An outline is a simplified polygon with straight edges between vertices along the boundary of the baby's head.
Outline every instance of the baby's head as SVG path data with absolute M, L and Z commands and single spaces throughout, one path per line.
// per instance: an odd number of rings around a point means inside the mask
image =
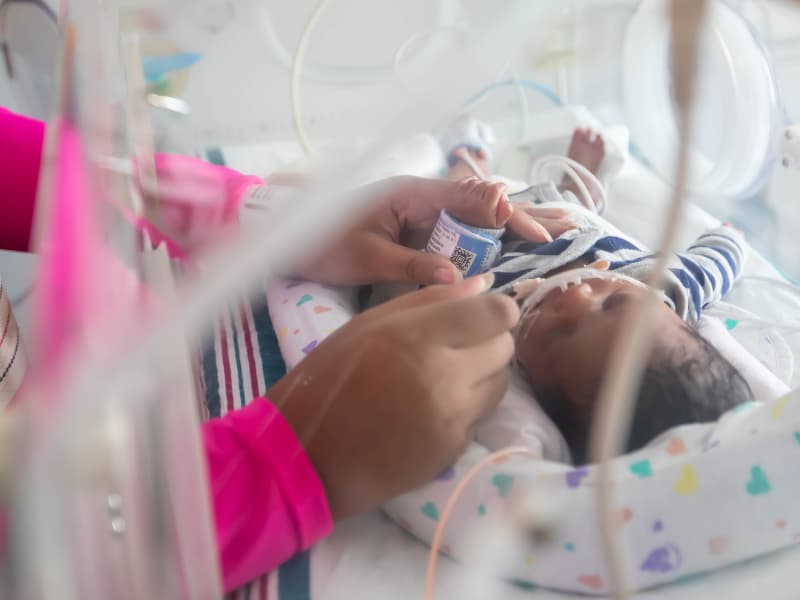
M 619 328 L 624 308 L 647 292 L 644 286 L 627 278 L 590 278 L 571 285 L 566 289 L 539 290 L 533 294 L 534 308 L 524 311 L 517 335 L 517 359 L 532 386 L 535 397 L 566 438 L 577 464 L 588 460 L 588 438 L 595 406 L 606 369 L 612 342 Z M 752 399 L 749 386 L 735 368 L 712 346 L 690 328 L 666 304 L 659 304 L 654 316 L 656 337 L 640 389 L 631 432 L 625 449 L 632 451 L 642 446 L 667 429 L 682 424 L 714 421 L 730 408 Z

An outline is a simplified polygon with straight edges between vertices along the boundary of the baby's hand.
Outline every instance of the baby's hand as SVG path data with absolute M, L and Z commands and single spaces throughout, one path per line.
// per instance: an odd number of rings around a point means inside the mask
M 463 223 L 473 227 L 497 229 L 505 227 L 512 215 L 513 211 L 506 192 L 506 186 L 501 183 L 493 183 L 474 178 L 468 178 L 459 182 L 453 199 L 449 202 L 448 211 L 454 218 Z
M 549 207 L 545 205 L 538 205 L 528 202 L 512 204 L 513 214 L 508 223 L 508 227 L 513 237 L 535 242 L 550 241 L 577 226 L 570 211 L 557 207 Z
M 516 237 L 535 242 L 551 242 L 554 236 L 558 236 L 575 226 L 568 213 L 562 209 L 539 207 L 529 203 L 513 205 L 509 202 L 505 184 L 497 182 L 492 183 L 475 178 L 469 178 L 460 182 L 454 200 L 449 203 L 448 212 L 455 218 L 465 224 L 474 227 L 498 229 L 507 226 Z

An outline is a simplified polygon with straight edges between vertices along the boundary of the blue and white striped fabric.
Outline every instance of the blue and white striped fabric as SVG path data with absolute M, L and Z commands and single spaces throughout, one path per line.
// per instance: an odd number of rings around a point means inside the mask
M 507 244 L 501 257 L 491 270 L 495 275 L 495 288 L 506 292 L 513 283 L 532 278 L 545 277 L 557 270 L 575 263 L 585 265 L 602 260 L 609 262 L 609 269 L 642 281 L 646 279 L 655 262 L 655 255 L 638 241 L 620 232 L 601 217 L 582 211 L 582 207 L 570 206 L 569 210 L 575 213 L 579 226 L 548 243 L 514 242 Z M 695 324 L 705 309 L 719 301 L 726 295 L 740 274 L 745 257 L 745 242 L 737 231 L 729 227 L 718 227 L 702 235 L 686 252 L 673 256 L 670 262 L 665 291 L 668 301 L 686 323 Z

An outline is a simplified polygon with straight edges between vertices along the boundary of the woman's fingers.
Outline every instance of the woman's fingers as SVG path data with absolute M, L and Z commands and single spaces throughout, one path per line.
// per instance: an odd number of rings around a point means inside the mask
M 421 285 L 450 284 L 456 283 L 462 279 L 461 274 L 447 258 L 436 254 L 423 252 L 403 246 L 391 240 L 376 234 L 367 233 L 362 235 L 363 241 L 359 250 L 363 259 L 359 273 L 353 273 L 353 278 L 365 283 L 382 282 L 391 282 L 414 283 Z
M 430 306 L 420 313 L 420 317 L 428 324 L 423 333 L 431 342 L 457 349 L 469 347 L 479 344 L 508 332 L 519 321 L 519 309 L 516 303 L 507 296 L 499 294 L 486 294 L 450 303 Z
M 552 235 L 548 232 L 547 228 L 538 222 L 537 219 L 526 212 L 518 210 L 515 208 L 507 224 L 508 228 L 512 234 L 524 240 L 533 242 L 544 243 L 553 241 Z
M 463 363 L 468 369 L 469 377 L 475 385 L 503 370 L 510 364 L 514 356 L 514 340 L 512 335 L 509 331 L 505 331 L 501 334 L 459 351 L 465 354 L 462 359 Z
M 476 416 L 478 417 L 473 423 L 473 428 L 480 419 L 493 411 L 501 401 L 505 393 L 508 386 L 508 368 L 504 364 L 503 367 L 477 382 L 473 386 L 473 394 L 482 402 L 483 413 Z
M 552 241 L 556 237 L 576 227 L 570 212 L 564 209 L 552 207 L 539 206 L 529 203 L 519 203 L 513 205 L 514 212 L 508 223 L 511 233 L 524 240 L 543 243 Z
M 452 285 L 434 285 L 400 297 L 363 313 L 357 318 L 379 318 L 409 309 L 431 307 L 443 303 L 448 303 L 476 296 L 490 290 L 494 277 L 491 273 L 465 279 Z
M 535 218 L 550 219 L 565 219 L 570 220 L 572 216 L 571 212 L 565 209 L 556 207 L 549 207 L 546 205 L 536 205 L 529 202 L 523 203 L 514 203 L 515 209 L 522 210 L 526 212 Z

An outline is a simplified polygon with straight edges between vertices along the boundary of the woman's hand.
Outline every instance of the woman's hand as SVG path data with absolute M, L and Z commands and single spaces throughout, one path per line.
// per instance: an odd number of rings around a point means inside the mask
M 554 214 L 555 209 L 522 206 L 516 210 L 508 201 L 504 185 L 471 179 L 456 182 L 403 176 L 390 178 L 367 187 L 366 191 L 379 199 L 375 209 L 324 252 L 295 271 L 298 276 L 325 283 L 340 284 L 364 284 L 382 282 L 409 282 L 424 285 L 453 283 L 461 279 L 459 272 L 446 257 L 426 253 L 404 246 L 410 236 L 416 235 L 420 240 L 418 247 L 424 246 L 443 208 L 447 209 L 458 219 L 475 227 L 496 228 L 506 226 L 519 237 L 533 241 L 547 241 L 549 227 L 559 234 L 564 230 L 566 220 Z M 535 221 L 541 217 L 543 226 Z
M 537 205 L 530 202 L 513 203 L 513 215 L 509 220 L 508 227 L 510 234 L 514 238 L 537 242 L 546 241 L 534 236 L 533 232 L 529 230 L 531 222 L 535 223 L 546 231 L 551 240 L 576 227 L 576 224 L 572 217 L 572 213 L 566 209 L 555 207 L 549 207 L 545 205 Z
M 514 301 L 502 295 L 484 294 L 492 280 L 484 276 L 467 280 L 452 286 L 435 286 L 407 295 L 358 316 L 315 349 L 308 357 L 267 392 L 269 399 L 275 403 L 296 432 L 322 479 L 333 515 L 338 519 L 361 513 L 433 479 L 443 469 L 454 462 L 472 438 L 477 421 L 497 405 L 506 389 L 506 368 L 513 354 L 513 341 L 509 332 L 520 316 Z

